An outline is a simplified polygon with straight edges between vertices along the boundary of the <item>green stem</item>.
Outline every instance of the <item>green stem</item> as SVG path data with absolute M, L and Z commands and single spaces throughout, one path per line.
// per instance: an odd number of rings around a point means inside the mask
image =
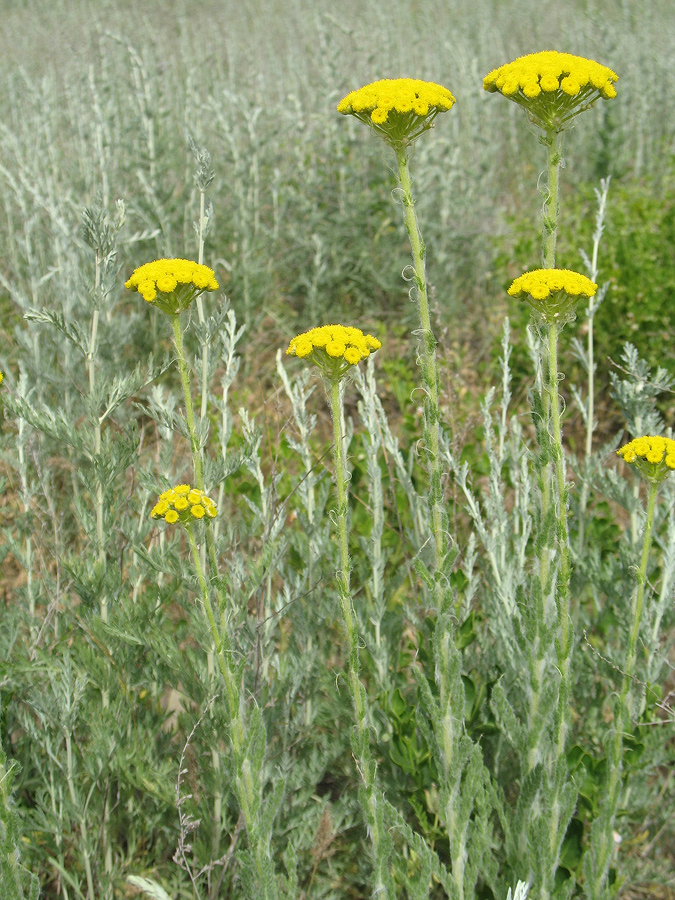
M 564 753 L 566 736 L 569 723 L 569 704 L 570 690 L 569 671 L 573 641 L 572 624 L 570 613 L 570 584 L 571 566 L 568 527 L 564 448 L 562 442 L 561 417 L 558 391 L 557 348 L 558 325 L 554 323 L 549 325 L 549 387 L 551 404 L 554 444 L 555 467 L 558 499 L 557 512 L 557 536 L 560 561 L 556 589 L 556 602 L 560 627 L 560 635 L 557 647 L 558 653 L 558 662 L 561 678 L 558 704 L 555 755 L 555 761 Z
M 243 699 L 233 657 L 234 642 L 228 631 L 224 612 L 226 608 L 223 581 L 219 576 L 215 544 L 210 519 L 205 522 L 205 535 L 209 558 L 209 566 L 217 593 L 222 631 L 218 627 L 210 601 L 208 588 L 191 524 L 186 527 L 218 665 L 226 687 L 227 705 L 230 721 L 229 734 L 235 762 L 235 791 L 253 849 L 260 882 L 262 900 L 276 900 L 276 884 L 268 876 L 274 869 L 269 842 L 259 826 L 260 797 L 256 795 L 256 787 L 251 769 L 251 761 L 245 751 L 246 728 L 244 718 Z M 203 462 L 195 427 L 194 414 L 187 364 L 185 360 L 179 316 L 174 314 L 171 318 L 179 367 L 186 406 L 186 419 L 192 452 L 195 482 L 198 489 L 204 492 Z M 219 820 L 221 810 L 216 810 Z
M 598 847 L 591 846 L 592 855 L 595 859 L 592 887 L 587 896 L 596 900 L 601 899 L 614 845 L 613 834 L 614 822 L 619 801 L 620 779 L 622 769 L 623 729 L 631 720 L 632 709 L 629 695 L 635 669 L 637 645 L 644 603 L 645 585 L 647 581 L 647 566 L 652 543 L 653 523 L 659 484 L 651 482 L 649 493 L 645 528 L 640 565 L 637 575 L 637 588 L 633 595 L 631 607 L 631 624 L 621 692 L 615 704 L 615 729 L 608 756 L 607 805 L 602 816 L 604 826 L 597 834 Z
M 244 731 L 240 713 L 240 692 L 235 670 L 232 664 L 233 646 L 229 633 L 226 629 L 221 633 L 218 628 L 209 596 L 208 588 L 199 557 L 198 551 L 191 524 L 187 523 L 186 528 L 192 552 L 196 571 L 202 593 L 204 607 L 216 652 L 216 657 L 226 687 L 228 711 L 231 722 L 230 736 L 235 754 L 239 753 L 243 745 Z
M 184 353 L 179 314 L 175 314 L 170 316 L 172 325 L 178 361 L 179 370 L 181 378 L 186 406 L 186 419 L 193 458 L 195 482 L 199 490 L 204 490 L 203 471 L 202 459 L 195 427 L 194 412 L 190 389 L 189 375 Z
M 330 396 L 334 435 L 333 449 L 338 505 L 336 518 L 340 553 L 340 569 L 338 575 L 338 587 L 339 601 L 347 635 L 349 663 L 349 684 L 355 713 L 357 734 L 355 744 L 357 764 L 364 783 L 366 799 L 366 816 L 373 849 L 374 879 L 374 895 L 385 900 L 389 898 L 386 855 L 380 830 L 382 810 L 378 808 L 378 797 L 375 786 L 376 766 L 370 750 L 365 691 L 359 679 L 358 628 L 352 602 L 350 584 L 350 562 L 348 550 L 348 504 L 344 458 L 344 436 L 342 432 L 343 386 L 340 378 L 331 381 Z
M 562 136 L 551 131 L 546 134 L 544 142 L 547 149 L 547 193 L 544 204 L 543 231 L 542 267 L 546 269 L 555 268 L 555 258 L 558 224 L 559 200 L 559 168 L 562 155 Z M 541 502 L 542 524 L 547 525 L 551 503 L 551 490 L 552 472 L 551 465 L 547 461 L 542 476 L 542 495 Z M 546 596 L 549 587 L 550 555 L 551 549 L 546 541 L 540 555 L 540 581 L 543 595 Z M 542 368 L 542 382 L 541 389 L 544 419 L 542 424 L 545 431 L 549 430 L 551 394 L 546 385 L 546 363 Z
M 530 665 L 531 694 L 528 717 L 528 732 L 533 738 L 528 749 L 527 770 L 531 771 L 538 759 L 538 743 L 533 731 L 541 702 L 541 697 L 544 686 L 544 662 L 548 643 L 541 639 L 541 630 L 544 625 L 546 599 L 550 592 L 550 562 L 553 549 L 551 538 L 547 536 L 541 543 L 539 551 L 539 570 L 540 596 L 537 600 L 537 630 L 534 640 L 532 661 Z M 542 247 L 542 268 L 555 268 L 555 255 L 558 225 L 559 199 L 559 169 L 562 156 L 562 136 L 550 130 L 542 141 L 547 149 L 547 191 L 544 203 Z M 545 437 L 546 445 L 541 448 L 544 458 L 539 472 L 541 528 L 550 536 L 553 468 L 549 457 L 548 436 L 550 432 L 551 418 L 552 381 L 550 343 L 547 354 L 542 337 L 542 365 L 541 382 L 542 414 L 541 432 Z M 555 395 L 557 403 L 557 360 L 553 369 L 555 381 Z
M 179 314 L 171 316 L 177 354 L 178 364 L 182 382 L 186 407 L 186 418 L 192 453 L 195 484 L 199 490 L 205 491 L 203 472 L 203 461 L 196 432 L 188 369 L 184 354 Z M 212 578 L 215 583 L 221 611 L 226 608 L 222 581 L 218 574 L 218 568 L 216 552 L 210 518 L 206 525 L 206 542 L 209 558 L 209 567 L 213 574 Z
M 547 195 L 544 202 L 543 229 L 543 268 L 555 268 L 555 259 L 558 224 L 559 202 L 559 172 L 562 155 L 562 134 L 551 130 L 546 133 L 544 143 L 547 148 L 547 189 Z
M 269 842 L 260 829 L 259 816 L 260 799 L 253 775 L 250 759 L 245 749 L 246 730 L 244 720 L 242 698 L 236 672 L 232 664 L 232 641 L 227 631 L 219 632 L 210 602 L 207 583 L 203 573 L 198 549 L 191 524 L 187 523 L 186 528 L 196 572 L 201 589 L 204 607 L 214 643 L 216 647 L 218 664 L 226 687 L 230 723 L 228 728 L 234 759 L 235 774 L 234 788 L 253 850 L 260 883 L 262 900 L 277 900 L 276 885 L 265 876 L 274 869 Z
M 438 374 L 436 356 L 436 341 L 431 327 L 425 269 L 425 247 L 422 241 L 412 195 L 412 185 L 408 163 L 408 150 L 404 147 L 395 147 L 399 181 L 402 191 L 406 227 L 411 246 L 415 273 L 414 282 L 416 287 L 421 329 L 422 369 L 424 388 L 424 415 L 423 436 L 428 456 L 430 484 L 429 493 L 429 507 L 431 516 L 434 544 L 435 592 L 436 609 L 439 614 L 443 608 L 446 594 L 441 576 L 446 553 L 445 518 L 441 480 L 440 453 L 440 419 Z
M 585 532 L 585 519 L 586 509 L 589 497 L 589 487 L 588 480 L 590 476 L 590 465 L 594 427 L 594 317 L 591 313 L 588 318 L 587 352 L 588 368 L 588 387 L 585 456 L 585 473 L 581 489 L 578 532 L 578 554 L 583 554 Z

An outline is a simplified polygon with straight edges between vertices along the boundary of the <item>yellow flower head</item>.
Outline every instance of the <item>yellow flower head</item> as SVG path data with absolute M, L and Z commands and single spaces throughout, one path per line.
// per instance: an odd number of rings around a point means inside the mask
M 150 514 L 152 518 L 162 518 L 169 524 L 179 522 L 184 525 L 195 520 L 202 519 L 205 515 L 213 519 L 217 514 L 216 505 L 203 491 L 191 488 L 189 484 L 181 484 L 160 494 L 157 504 L 152 509 Z
M 215 291 L 219 286 L 212 269 L 189 260 L 181 259 L 160 259 L 143 265 L 135 270 L 124 286 L 129 289 L 136 289 L 147 302 L 152 303 L 169 315 L 176 315 L 188 308 L 195 298 L 206 290 Z
M 4 378 L 3 374 L 1 372 L 0 375 L 0 382 L 1 384 Z
M 657 484 L 665 479 L 671 470 L 675 470 L 675 440 L 659 436 L 644 436 L 633 440 L 619 449 L 616 453 L 628 463 L 636 466 L 642 475 L 649 481 Z
M 412 143 L 420 134 L 432 127 L 433 121 L 438 113 L 449 110 L 456 102 L 449 90 L 435 83 L 412 79 L 386 79 L 374 82 L 348 94 L 337 106 L 338 112 L 346 115 L 351 114 L 367 124 L 390 144 L 400 146 Z
M 597 285 L 585 276 L 569 270 L 557 269 L 540 269 L 526 273 L 514 280 L 507 293 L 514 298 L 525 299 L 539 316 L 547 323 L 558 323 L 562 325 L 574 317 L 574 307 L 580 297 L 590 298 L 597 292 Z
M 327 325 L 312 329 L 293 338 L 286 351 L 287 355 L 295 355 L 301 358 L 311 358 L 331 380 L 338 380 L 356 364 L 381 347 L 381 342 L 370 334 L 366 335 L 358 328 L 339 325 Z
M 484 79 L 483 84 L 485 91 L 499 92 L 525 108 L 532 122 L 545 130 L 564 131 L 577 114 L 591 107 L 599 97 L 610 99 L 616 96 L 614 85 L 619 76 L 609 68 L 594 61 L 570 54 L 553 51 L 544 51 L 523 56 L 490 72 Z

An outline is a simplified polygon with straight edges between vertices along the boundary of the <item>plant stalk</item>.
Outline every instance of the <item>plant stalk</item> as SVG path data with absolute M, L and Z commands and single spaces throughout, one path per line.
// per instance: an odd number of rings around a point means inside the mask
M 402 190 L 406 229 L 409 237 L 413 257 L 414 275 L 420 321 L 424 399 L 423 439 L 428 456 L 428 465 L 430 482 L 429 495 L 429 506 L 432 523 L 434 551 L 435 604 L 438 615 L 444 607 L 446 594 L 442 579 L 442 573 L 446 552 L 445 518 L 441 480 L 440 455 L 440 419 L 438 374 L 436 352 L 437 343 L 431 327 L 425 269 L 425 249 L 419 228 L 412 192 L 412 183 L 409 170 L 407 147 L 395 147 L 400 186 Z
M 607 804 L 598 821 L 598 827 L 591 843 L 591 857 L 595 859 L 592 883 L 587 894 L 588 900 L 602 900 L 614 845 L 613 832 L 616 813 L 618 807 L 621 782 L 624 727 L 630 723 L 632 712 L 630 692 L 635 670 L 637 644 L 644 603 L 645 585 L 647 581 L 647 566 L 652 543 L 652 531 L 659 483 L 651 483 L 648 497 L 647 512 L 640 565 L 637 575 L 637 588 L 633 595 L 631 607 L 631 622 L 621 692 L 616 702 L 614 714 L 615 728 L 608 756 L 608 775 L 606 792 Z
M 258 822 L 260 801 L 252 775 L 250 761 L 244 750 L 246 731 L 242 695 L 236 669 L 233 663 L 233 640 L 227 629 L 224 613 L 226 606 L 223 579 L 219 576 L 215 545 L 210 519 L 204 523 L 211 576 L 218 597 L 220 620 L 224 630 L 219 630 L 210 601 L 208 588 L 191 525 L 187 530 L 218 665 L 226 687 L 227 705 L 230 722 L 229 735 L 236 765 L 235 791 L 253 849 L 261 890 L 261 900 L 276 900 L 276 885 L 267 878 L 267 873 L 274 870 L 269 841 L 260 831 Z M 192 452 L 195 481 L 198 489 L 204 491 L 203 462 L 196 432 L 188 369 L 184 354 L 179 315 L 172 315 L 171 319 L 186 407 L 186 419 Z
M 363 781 L 365 790 L 367 823 L 373 849 L 374 883 L 373 895 L 384 900 L 389 900 L 387 869 L 388 864 L 380 830 L 382 810 L 378 808 L 378 797 L 375 783 L 377 767 L 370 750 L 365 691 L 359 679 L 358 628 L 352 602 L 350 586 L 350 562 L 348 548 L 348 502 L 344 458 L 344 436 L 342 432 L 343 404 L 343 383 L 337 377 L 330 382 L 330 400 L 334 434 L 333 451 L 338 504 L 336 520 L 340 553 L 340 569 L 337 577 L 339 600 L 347 637 L 349 664 L 349 682 L 356 720 L 356 739 L 353 743 L 357 765 Z

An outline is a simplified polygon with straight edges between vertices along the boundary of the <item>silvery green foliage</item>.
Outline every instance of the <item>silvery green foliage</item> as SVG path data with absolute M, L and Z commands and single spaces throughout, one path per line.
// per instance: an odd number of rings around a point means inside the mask
M 528 891 L 530 886 L 526 882 L 518 881 L 514 892 L 509 888 L 506 900 L 527 900 Z
M 458 463 L 446 447 L 446 459 L 461 490 L 477 537 L 483 548 L 483 574 L 486 588 L 478 594 L 491 636 L 499 677 L 492 691 L 491 707 L 496 721 L 518 762 L 520 789 L 515 809 L 511 808 L 498 785 L 487 780 L 485 788 L 496 808 L 504 835 L 506 856 L 513 872 L 525 875 L 540 887 L 548 883 L 555 869 L 565 831 L 577 797 L 562 765 L 550 772 L 555 712 L 558 694 L 557 661 L 554 643 L 557 619 L 552 591 L 543 596 L 538 576 L 531 571 L 531 538 L 535 532 L 542 541 L 542 530 L 532 513 L 536 494 L 536 473 L 518 418 L 510 415 L 509 324 L 506 320 L 503 332 L 501 402 L 497 411 L 493 413 L 494 389 L 489 392 L 483 405 L 485 448 L 489 464 L 489 476 L 480 493 L 470 486 L 468 465 Z M 558 803 L 561 828 L 552 846 L 549 835 L 551 819 L 546 810 Z
M 133 886 L 141 889 L 144 895 L 154 900 L 171 900 L 170 895 L 166 892 L 162 886 L 152 879 L 132 875 L 127 877 L 127 882 Z
M 365 628 L 365 616 L 359 616 L 361 634 L 367 634 L 368 649 L 373 657 L 381 685 L 387 684 L 389 665 L 389 645 L 382 635 L 382 622 L 386 609 L 386 597 L 384 576 L 386 557 L 382 544 L 384 525 L 384 501 L 380 463 L 381 449 L 380 429 L 370 430 L 368 426 L 377 421 L 376 388 L 374 373 L 374 360 L 372 356 L 367 361 L 365 377 L 359 368 L 356 374 L 357 383 L 362 399 L 358 404 L 359 413 L 367 435 L 363 442 L 366 458 L 368 481 L 368 502 L 372 519 L 372 528 L 369 536 L 360 538 L 361 549 L 370 564 L 371 576 L 367 585 L 370 614 L 368 623 L 374 630 L 374 637 L 370 628 Z
M 663 367 L 659 367 L 653 374 L 644 360 L 640 359 L 636 348 L 627 342 L 622 353 L 618 371 L 610 371 L 612 395 L 619 405 L 626 421 L 627 430 L 631 438 L 661 433 L 663 429 L 663 419 L 655 405 L 655 399 L 663 392 L 670 391 L 675 380 Z
M 5 900 L 40 900 L 40 885 L 38 877 L 21 864 L 20 829 L 12 789 L 16 769 L 21 767 L 13 760 L 8 766 L 6 754 L 0 743 L 0 892 Z
M 3 295 L 21 315 L 2 356 L 4 490 L 13 498 L 0 550 L 26 573 L 3 617 L 0 676 L 9 752 L 25 761 L 12 786 L 31 800 L 13 837 L 25 864 L 76 900 L 110 897 L 144 853 L 172 898 L 192 897 L 192 886 L 170 860 L 180 835 L 180 814 L 200 823 L 189 835 L 203 898 L 254 894 L 271 873 L 251 856 L 231 787 L 236 774 L 228 753 L 213 761 L 228 724 L 210 703 L 213 678 L 204 654 L 211 645 L 181 535 L 148 519 L 157 492 L 189 476 L 182 401 L 161 318 L 120 288 L 124 276 L 147 258 L 189 253 L 195 209 L 175 199 L 210 188 L 219 211 L 219 245 L 213 263 L 247 320 L 264 315 L 272 292 L 328 315 L 335 295 L 368 308 L 373 286 L 398 291 L 396 268 L 373 257 L 398 258 L 401 228 L 386 221 L 371 234 L 372 212 L 388 189 L 377 146 L 362 139 L 360 125 L 330 113 L 359 70 L 376 76 L 382 64 L 428 67 L 430 58 L 445 59 L 447 82 L 463 102 L 416 152 L 416 175 L 440 300 L 450 309 L 455 288 L 487 269 L 485 232 L 504 229 L 494 214 L 494 176 L 516 159 L 525 140 L 510 104 L 486 104 L 480 75 L 539 35 L 542 17 L 529 17 L 517 36 L 503 26 L 510 13 L 478 3 L 475 21 L 450 2 L 438 12 L 453 28 L 439 27 L 438 17 L 415 16 L 402 41 L 397 16 L 377 2 L 339 23 L 325 15 L 285 15 L 250 79 L 245 54 L 257 41 L 247 30 L 270 27 L 234 6 L 225 31 L 203 27 L 202 10 L 191 11 L 175 43 L 143 41 L 114 7 L 106 10 L 90 66 L 72 54 L 53 76 L 37 79 L 9 64 L 0 125 L 0 198 L 3 205 Z M 208 486 L 223 511 L 214 529 L 228 596 L 218 615 L 231 622 L 251 719 L 253 769 L 261 790 L 259 828 L 274 841 L 279 893 L 293 898 L 306 888 L 320 816 L 330 807 L 336 834 L 343 843 L 364 829 L 348 741 L 349 722 L 335 621 L 335 549 L 326 512 L 332 502 L 329 466 L 317 449 L 315 416 L 323 401 L 304 375 L 278 374 L 293 411 L 285 429 L 290 487 L 270 469 L 252 416 L 246 424 L 248 446 L 237 418 L 239 325 L 228 303 L 218 297 L 205 324 L 190 321 L 185 343 L 208 346 L 209 403 L 219 417 L 199 424 Z M 501 390 L 482 405 L 488 475 L 482 482 L 447 447 L 444 457 L 472 526 L 459 534 L 457 569 L 467 578 L 453 609 L 461 628 L 473 609 L 483 613 L 479 640 L 458 652 L 446 638 L 455 621 L 440 623 L 426 662 L 415 662 L 423 698 L 418 721 L 441 768 L 454 753 L 462 764 L 443 775 L 437 808 L 452 836 L 453 872 L 405 817 L 407 799 L 384 803 L 384 821 L 396 843 L 396 886 L 409 897 L 457 896 L 460 876 L 469 897 L 476 870 L 491 877 L 495 897 L 537 868 L 549 784 L 536 765 L 513 809 L 497 787 L 515 781 L 522 758 L 546 756 L 555 677 L 548 681 L 536 715 L 527 717 L 536 686 L 531 661 L 550 667 L 552 604 L 548 596 L 533 610 L 526 550 L 536 529 L 531 510 L 536 489 L 523 423 L 512 413 L 506 362 Z M 373 524 L 351 547 L 362 571 L 360 619 L 383 691 L 391 690 L 398 649 L 386 633 L 387 614 L 418 623 L 420 602 L 404 587 L 428 533 L 425 495 L 419 492 L 419 461 L 390 427 L 366 367 L 353 454 L 364 451 Z M 619 439 L 593 454 L 591 504 L 608 497 L 626 509 L 632 521 L 611 559 L 587 546 L 574 565 L 594 612 L 611 603 L 622 628 L 644 516 L 639 485 L 607 465 Z M 673 488 L 667 483 L 657 524 L 649 603 L 640 637 L 649 654 L 640 677 L 655 687 L 667 671 L 661 635 L 673 620 Z M 672 98 L 625 78 L 627 101 L 617 106 L 621 139 L 612 151 L 644 171 L 661 164 L 661 139 L 670 140 Z M 654 24 L 624 3 L 599 37 L 589 20 L 559 8 L 555 14 L 608 55 L 611 41 L 629 69 L 666 84 L 671 58 L 654 53 Z M 652 401 L 665 382 L 627 355 L 614 390 L 634 429 L 660 426 Z M 358 853 L 354 860 L 322 858 L 313 890 L 327 898 L 367 890 L 369 871 Z M 500 737 L 469 737 L 466 678 L 478 667 L 490 686 Z M 579 667 L 579 695 L 585 702 L 595 679 L 614 687 L 622 655 L 611 646 L 597 656 L 584 645 Z M 392 572 L 382 544 L 395 516 L 382 480 L 387 473 L 407 514 L 402 530 L 407 564 Z M 195 147 L 209 146 L 224 166 L 213 180 L 206 153 L 197 149 L 198 180 L 184 136 L 188 116 L 195 127 Z M 106 545 L 103 563 L 96 552 L 95 481 L 102 482 Z M 109 874 L 100 830 L 104 808 L 118 840 Z M 509 859 L 485 828 L 491 803 L 502 825 Z M 492 750 L 496 785 L 487 784 L 476 747 Z M 69 21 L 76 7 L 56 1 L 43 14 Z M 631 789 L 647 808 L 661 785 Z M 496 161 L 493 138 L 500 118 L 507 138 Z M 127 196 L 125 227 L 111 197 Z M 183 765 L 177 751 L 198 721 Z M 101 596 L 109 597 L 108 625 L 97 614 Z M 187 786 L 178 810 L 174 788 L 180 776 Z M 594 614 L 581 610 L 580 628 L 593 629 Z M 95 390 L 88 391 L 87 362 L 96 366 Z M 98 340 L 91 346 L 91 320 L 99 309 Z M 578 159 L 592 138 L 578 130 Z M 195 59 L 195 46 L 214 54 L 207 64 Z M 494 859 L 519 871 L 494 875 Z M 82 204 L 89 203 L 84 238 L 79 228 Z M 100 454 L 92 438 L 97 422 L 103 433 Z M 151 435 L 158 435 L 157 456 L 146 453 Z M 101 708 L 101 690 L 111 693 L 108 712 Z M 201 358 L 194 354 L 194 373 L 201 382 Z M 512 900 L 525 900 L 522 882 Z

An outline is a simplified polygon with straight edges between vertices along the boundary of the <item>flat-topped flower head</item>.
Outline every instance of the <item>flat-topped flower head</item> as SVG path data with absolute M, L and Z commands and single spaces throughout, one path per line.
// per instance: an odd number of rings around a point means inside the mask
M 160 259 L 143 265 L 135 270 L 125 284 L 125 288 L 137 290 L 146 301 L 153 304 L 169 315 L 176 315 L 188 308 L 195 298 L 205 291 L 215 291 L 219 287 L 213 269 L 190 260 L 180 259 Z
M 337 109 L 339 113 L 353 115 L 368 125 L 386 141 L 396 147 L 412 143 L 421 134 L 432 126 L 437 113 L 449 110 L 456 101 L 449 90 L 435 83 L 412 79 L 402 78 L 376 81 L 350 93 L 339 103 Z
M 660 436 L 644 436 L 635 439 L 617 450 L 617 454 L 623 458 L 627 464 L 634 465 L 649 482 L 657 484 L 664 480 L 671 470 L 675 470 L 675 440 Z
M 523 56 L 490 72 L 483 80 L 484 90 L 491 92 L 499 92 L 525 108 L 531 121 L 541 128 L 558 132 L 566 129 L 577 114 L 591 107 L 599 98 L 610 99 L 616 96 L 614 85 L 619 76 L 609 68 L 594 61 L 570 54 L 553 51 L 545 51 Z
M 324 325 L 298 335 L 291 340 L 286 354 L 308 359 L 315 363 L 332 381 L 340 379 L 354 366 L 381 347 L 381 342 L 371 335 L 365 334 L 358 328 L 339 325 Z
M 160 494 L 158 502 L 152 509 L 150 514 L 152 518 L 163 518 L 167 523 L 172 524 L 178 522 L 184 525 L 205 517 L 214 518 L 217 514 L 216 504 L 202 491 L 191 487 L 187 484 L 181 484 Z
M 597 292 L 597 285 L 585 276 L 569 270 L 561 269 L 541 269 L 528 272 L 515 279 L 508 290 L 509 295 L 518 299 L 525 299 L 539 317 L 549 324 L 556 323 L 563 325 L 574 317 L 574 309 L 577 302 L 581 297 L 590 298 Z

